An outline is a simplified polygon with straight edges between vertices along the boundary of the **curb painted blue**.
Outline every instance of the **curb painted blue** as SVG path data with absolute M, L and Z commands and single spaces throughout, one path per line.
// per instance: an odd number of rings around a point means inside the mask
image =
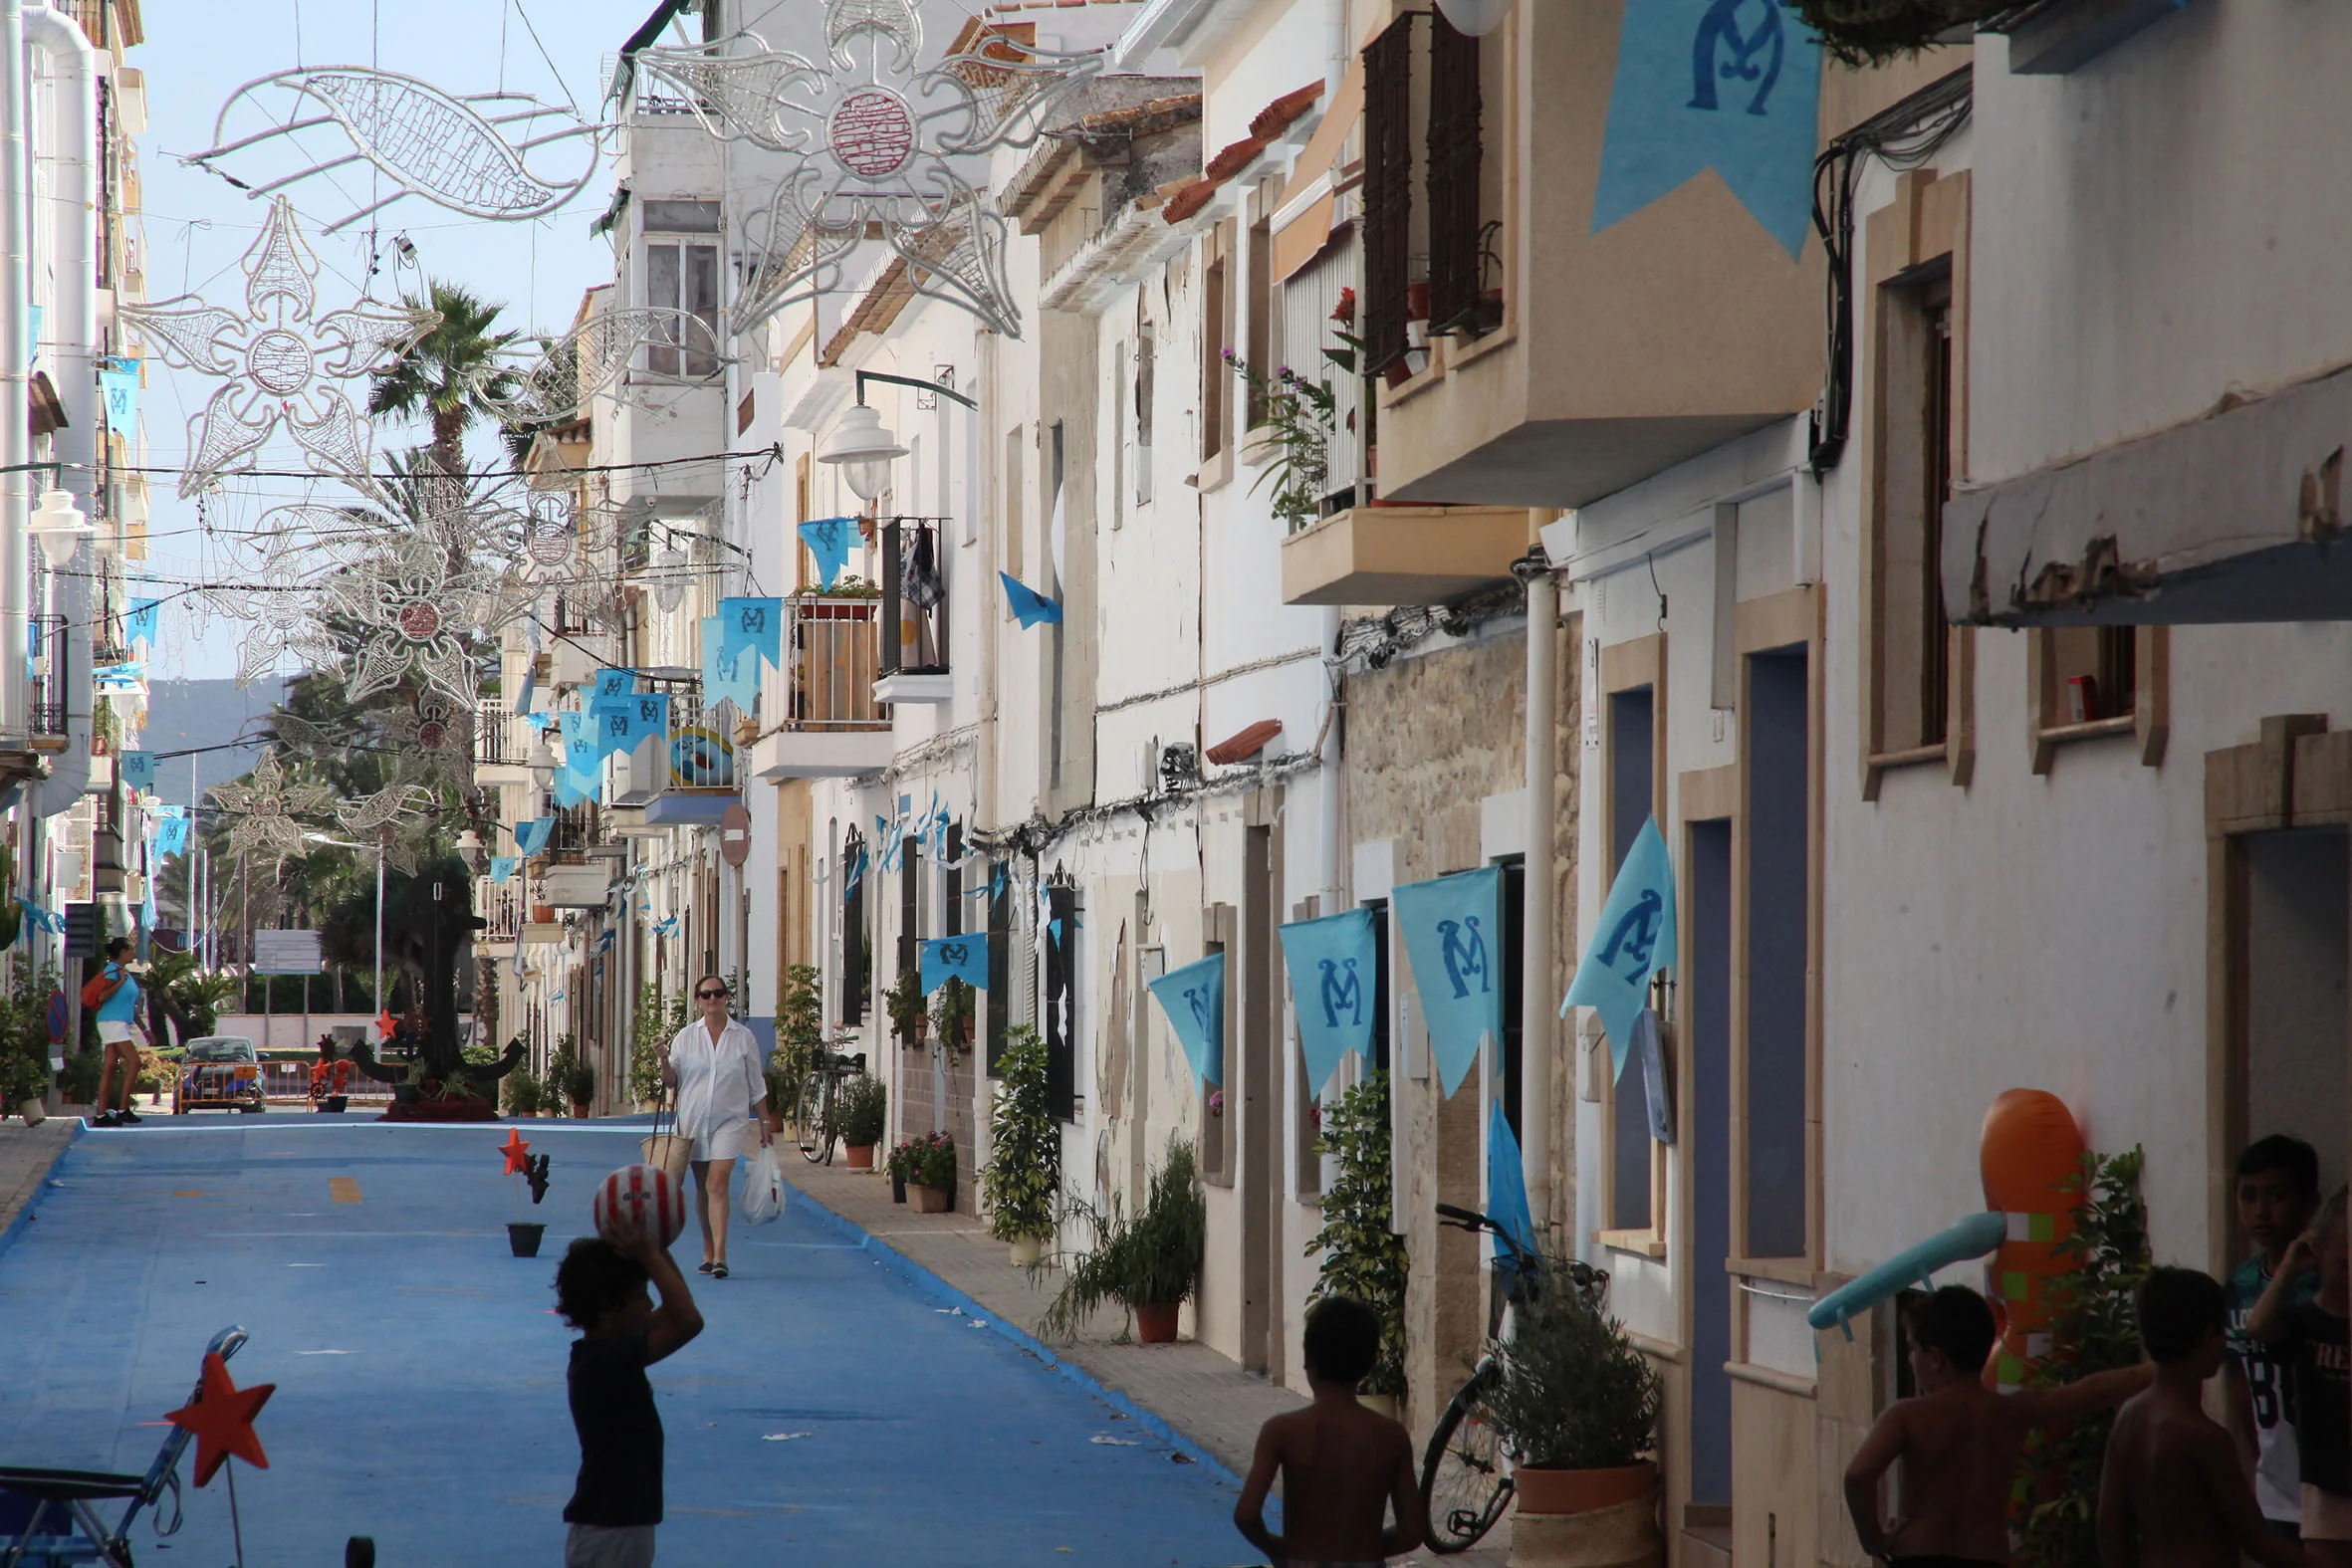
M 88 1130 L 88 1122 L 77 1117 L 74 1130 L 35 1188 L 33 1193 L 5 1229 L 0 1229 L 0 1255 L 4 1255 L 16 1239 L 33 1220 L 40 1201 L 41 1191 L 53 1180 L 55 1171 L 75 1145 Z
M 907 1255 L 822 1204 L 795 1183 L 792 1200 L 823 1225 L 846 1236 L 932 1296 L 962 1310 L 1133 1422 L 1237 1489 L 1243 1480 L 1221 1459 L 1129 1396 L 1106 1385 L 1082 1367 L 1055 1353 L 1053 1349 Z

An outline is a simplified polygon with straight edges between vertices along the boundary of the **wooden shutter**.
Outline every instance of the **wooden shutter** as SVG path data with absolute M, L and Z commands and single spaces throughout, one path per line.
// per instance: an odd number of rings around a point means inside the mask
M 1363 328 L 1366 373 L 1378 373 L 1405 356 L 1413 153 L 1410 130 L 1412 16 L 1394 22 L 1362 52 L 1365 69 L 1364 277 Z

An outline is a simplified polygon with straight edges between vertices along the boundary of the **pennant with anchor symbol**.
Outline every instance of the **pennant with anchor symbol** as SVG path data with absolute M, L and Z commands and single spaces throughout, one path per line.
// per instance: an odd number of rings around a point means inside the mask
M 1499 910 L 1501 867 L 1490 867 L 1396 887 L 1391 897 L 1446 1096 L 1454 1093 L 1487 1039 L 1501 1040 L 1503 1029 L 1503 990 Z
M 1646 821 L 1618 872 L 1587 949 L 1559 1010 L 1563 1017 L 1569 1006 L 1591 1006 L 1599 1014 L 1612 1054 L 1612 1078 L 1620 1078 L 1631 1055 L 1636 1021 L 1647 1003 L 1651 976 L 1677 962 L 1676 907 L 1672 862 L 1654 816 Z
M 1329 916 L 1285 924 L 1279 930 L 1292 985 L 1309 1095 L 1318 1096 L 1349 1050 L 1359 1051 L 1369 1059 L 1376 1021 L 1376 939 L 1370 910 L 1356 909 Z

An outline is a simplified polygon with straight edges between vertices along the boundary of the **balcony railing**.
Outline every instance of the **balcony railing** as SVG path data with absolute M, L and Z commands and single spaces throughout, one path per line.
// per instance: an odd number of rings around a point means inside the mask
M 669 729 L 662 751 L 656 762 L 656 787 L 671 789 L 734 789 L 739 784 L 733 737 L 722 730 L 719 715 L 703 708 L 698 683 L 673 683 L 670 688 Z
M 477 944 L 511 941 L 518 935 L 527 913 L 519 883 L 512 879 L 504 886 L 484 880 L 477 882 L 475 914 L 486 922 L 485 928 L 474 935 Z
M 521 725 L 508 711 L 503 700 L 482 700 L 476 704 L 476 720 L 473 736 L 473 759 L 477 766 L 526 766 L 528 758 L 528 745 L 522 744 Z
M 606 841 L 596 805 L 588 800 L 575 805 L 557 808 L 548 847 L 551 854 L 577 856 Z
M 887 730 L 891 723 L 890 704 L 875 701 L 871 686 L 881 672 L 881 599 L 814 596 L 787 599 L 786 670 L 782 678 L 783 713 L 775 721 L 792 731 Z
M 49 615 L 33 617 L 30 642 L 33 673 L 29 693 L 29 730 L 32 737 L 62 741 L 69 733 L 64 666 L 68 645 L 66 616 Z
M 942 547 L 944 531 L 940 521 L 900 518 L 882 525 L 882 636 L 879 651 L 880 674 L 945 674 L 949 669 L 949 591 L 948 559 Z

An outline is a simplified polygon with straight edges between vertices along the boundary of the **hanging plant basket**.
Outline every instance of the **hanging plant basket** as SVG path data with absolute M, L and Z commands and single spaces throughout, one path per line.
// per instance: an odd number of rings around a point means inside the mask
M 1805 30 L 1819 38 L 1825 51 L 1840 63 L 1855 67 L 1880 64 L 1899 56 L 1915 54 L 1938 43 L 1952 30 L 1972 27 L 2015 8 L 2015 0 L 1790 0 L 1790 7 Z

